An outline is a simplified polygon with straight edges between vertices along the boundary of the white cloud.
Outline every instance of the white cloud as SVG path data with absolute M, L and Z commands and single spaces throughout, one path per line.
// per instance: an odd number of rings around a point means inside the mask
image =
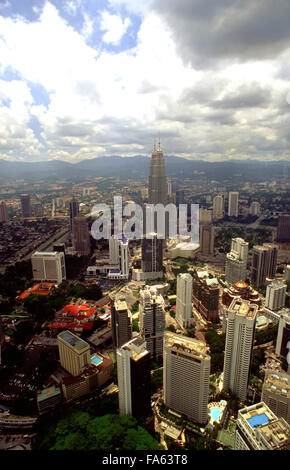
M 102 38 L 105 43 L 109 43 L 115 45 L 119 43 L 123 36 L 126 32 L 131 22 L 129 18 L 122 19 L 121 16 L 117 15 L 111 14 L 107 11 L 103 11 L 101 15 L 100 30 L 106 31 Z

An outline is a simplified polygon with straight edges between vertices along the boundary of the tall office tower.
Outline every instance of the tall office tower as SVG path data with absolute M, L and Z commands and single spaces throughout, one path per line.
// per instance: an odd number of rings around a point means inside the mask
M 277 241 L 284 242 L 289 242 L 290 240 L 290 214 L 283 214 L 285 215 L 280 215 L 278 220 L 277 235 Z
M 255 333 L 256 317 L 258 309 L 258 305 L 239 299 L 235 299 L 230 306 L 227 317 L 226 340 L 224 362 L 224 380 L 223 385 L 225 390 L 230 390 L 238 396 L 241 401 L 245 401 L 247 395 L 247 391 L 250 372 L 254 339 Z
M 66 279 L 65 258 L 64 253 L 60 252 L 35 252 L 31 257 L 33 276 L 34 280 L 41 281 L 46 281 L 53 282 L 59 284 Z
M 30 195 L 28 194 L 23 194 L 25 195 L 21 195 L 22 216 L 23 217 L 31 217 L 31 210 L 30 199 Z
M 278 418 L 263 401 L 251 406 L 238 410 L 238 417 L 236 423 L 235 450 L 289 450 L 290 446 L 290 427 L 284 418 Z
M 251 215 L 258 216 L 260 215 L 260 203 L 256 201 L 253 201 L 250 206 L 250 211 L 249 211 Z
M 279 310 L 283 307 L 285 306 L 286 294 L 287 289 L 287 285 L 282 282 L 283 281 L 278 280 L 274 280 L 272 283 L 267 286 L 265 301 L 265 307 L 269 308 L 271 310 Z
M 131 340 L 132 336 L 132 314 L 128 307 L 124 296 L 119 295 L 115 298 L 111 298 L 111 312 L 112 334 L 112 340 L 113 348 L 115 349 L 119 348 L 124 344 Z
M 87 366 L 91 364 L 90 348 L 89 344 L 72 333 L 67 330 L 58 334 L 57 339 L 61 366 L 73 376 L 77 376 L 81 374 Z
M 167 183 L 165 167 L 164 159 L 162 150 L 159 143 L 157 150 L 155 143 L 150 164 L 149 187 L 149 195 L 148 193 L 149 204 L 158 204 L 158 203 L 166 205 L 167 199 Z
M 230 284 L 234 284 L 239 281 L 245 281 L 247 274 L 247 269 L 248 247 L 248 243 L 241 238 L 233 238 L 231 245 L 231 251 L 226 256 L 226 266 L 225 273 L 226 281 Z
M 39 202 L 37 203 L 35 203 L 32 207 L 32 211 L 34 216 L 37 217 L 42 217 L 43 215 L 43 207 L 41 203 Z
M 69 202 L 70 216 L 70 231 L 72 238 L 74 235 L 74 219 L 79 213 L 79 207 L 78 200 L 77 202 L 74 198 Z
M 200 225 L 200 253 L 203 255 L 213 255 L 214 253 L 214 227 L 211 223 L 207 225 Z
M 146 342 L 142 337 L 138 336 L 125 344 L 118 349 L 116 354 L 117 358 L 117 374 L 119 394 L 119 411 L 121 415 L 130 414 L 137 418 L 142 418 L 148 416 L 151 410 L 151 374 L 150 367 L 151 365 L 150 354 L 146 347 Z
M 128 240 L 124 239 L 120 240 L 119 241 L 119 254 L 120 272 L 123 277 L 124 278 L 128 278 L 129 274 L 129 249 Z
M 290 311 L 281 314 L 280 317 L 275 351 L 276 355 L 281 356 L 287 358 L 288 364 L 288 373 L 290 373 Z
M 285 280 L 289 282 L 290 280 L 290 265 L 287 265 L 285 268 Z
M 86 256 L 90 255 L 91 250 L 90 237 L 87 220 L 85 216 L 79 215 L 74 218 L 73 224 L 74 230 L 74 248 L 78 253 L 78 254 L 82 256 Z
M 210 361 L 209 348 L 204 342 L 184 336 L 166 332 L 164 339 L 164 365 L 163 369 L 164 401 L 166 406 L 176 411 L 185 415 L 194 421 L 201 424 L 205 424 L 208 419 L 208 397 L 209 393 Z
M 219 294 L 220 290 L 219 285 L 217 278 L 210 278 L 208 271 L 204 270 L 194 272 L 193 277 L 193 293 L 192 298 L 194 307 L 204 316 L 207 321 L 214 322 L 219 321 Z
M 278 418 L 284 418 L 287 423 L 290 424 L 290 376 L 284 372 L 274 371 L 270 369 L 265 370 L 265 375 L 262 390 L 261 401 L 263 401 Z
M 179 204 L 183 204 L 187 203 L 185 201 L 185 197 L 184 190 L 176 190 L 176 195 L 175 199 L 177 208 L 178 208 Z
M 238 217 L 239 213 L 239 192 L 234 191 L 230 191 L 229 193 L 228 210 L 228 216 L 233 217 L 231 216 Z
M 257 287 L 261 287 L 265 286 L 266 282 L 266 277 L 273 278 L 275 277 L 277 261 L 278 249 L 277 245 L 269 243 L 264 243 L 263 246 L 255 245 L 253 248 L 252 264 L 251 273 L 251 283 Z
M 207 225 L 212 223 L 213 219 L 213 212 L 212 210 L 204 209 L 200 209 L 199 212 L 199 221 L 200 225 Z
M 8 214 L 7 207 L 4 201 L 0 203 L 0 223 L 4 223 L 8 222 L 9 219 Z
M 167 188 L 168 200 L 171 201 L 172 199 L 172 182 L 171 178 L 168 177 L 167 180 Z
M 142 254 L 141 267 L 143 272 L 162 272 L 163 268 L 163 240 L 157 238 L 157 233 L 152 235 L 152 239 L 146 238 L 142 238 Z
M 266 277 L 270 278 L 271 279 L 275 278 L 277 265 L 278 252 L 279 246 L 275 244 L 269 243 L 263 243 L 263 246 L 267 248 L 268 252 L 267 254 L 266 273 Z
M 109 239 L 109 249 L 110 263 L 114 264 L 118 264 L 119 260 L 119 240 L 116 238 L 113 237 Z
M 165 324 L 165 317 L 164 298 L 158 293 L 157 288 L 146 286 L 144 290 L 140 292 L 140 312 L 139 316 L 140 324 L 140 334 L 145 339 L 148 351 L 150 352 L 151 359 L 155 362 L 161 361 L 163 356 L 163 343 Z
M 222 218 L 224 217 L 224 199 L 222 195 L 218 195 L 213 198 L 213 220 L 223 219 Z
M 191 326 L 193 322 L 192 309 L 192 276 L 188 273 L 182 273 L 177 275 L 177 287 L 176 292 L 177 296 L 176 303 L 176 318 L 179 323 L 183 328 L 187 328 Z

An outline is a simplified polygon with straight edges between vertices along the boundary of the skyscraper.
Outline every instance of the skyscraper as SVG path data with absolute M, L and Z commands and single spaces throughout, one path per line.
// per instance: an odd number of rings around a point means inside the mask
M 69 204 L 70 212 L 70 231 L 72 238 L 74 235 L 74 219 L 79 213 L 79 205 L 77 201 L 73 198 L 70 202 Z
M 277 265 L 278 252 L 279 246 L 275 244 L 271 243 L 263 243 L 263 246 L 267 248 L 268 252 L 267 254 L 266 273 L 266 277 L 270 278 L 271 279 L 275 278 Z
M 9 219 L 7 209 L 7 207 L 4 201 L 0 203 L 0 223 L 6 223 Z
M 145 339 L 148 351 L 150 352 L 150 356 L 153 361 L 158 362 L 163 358 L 163 341 L 165 325 L 165 317 L 164 298 L 158 293 L 157 288 L 146 286 L 144 290 L 140 291 L 140 312 L 139 316 L 140 324 L 140 334 Z
M 192 298 L 194 307 L 204 316 L 207 321 L 214 322 L 219 321 L 219 284 L 217 278 L 210 278 L 207 270 L 201 270 L 193 273 L 193 293 Z
M 128 307 L 124 296 L 119 295 L 115 297 L 111 297 L 111 312 L 112 334 L 112 340 L 113 348 L 115 349 L 120 348 L 124 344 L 131 340 L 132 336 L 132 316 L 131 312 Z
M 247 301 L 239 299 L 234 299 L 229 308 L 227 319 L 226 338 L 224 362 L 224 378 L 223 386 L 225 390 L 230 390 L 238 396 L 241 401 L 245 401 L 247 394 L 248 384 L 250 372 L 255 331 L 256 318 L 258 306 Z
M 200 253 L 203 255 L 207 255 L 209 256 L 214 254 L 214 226 L 211 224 L 205 224 L 207 225 L 200 224 Z
M 212 223 L 213 219 L 213 212 L 212 210 L 204 209 L 200 209 L 199 212 L 199 223 L 203 225 L 207 225 Z
M 247 274 L 248 243 L 241 238 L 233 238 L 231 244 L 231 251 L 226 256 L 226 266 L 225 273 L 226 281 L 230 284 L 234 284 L 241 280 L 245 281 Z
M 277 245 L 272 244 L 268 243 L 264 243 L 263 246 L 257 245 L 253 246 L 252 266 L 251 271 L 251 282 L 257 287 L 264 287 L 266 283 L 266 277 L 273 278 L 275 277 L 277 261 L 278 249 Z
M 163 267 L 163 240 L 157 238 L 157 233 L 152 234 L 152 239 L 146 238 L 142 238 L 142 258 L 141 265 L 143 272 L 162 273 Z
M 230 217 L 235 216 L 233 217 L 238 217 L 239 213 L 239 192 L 235 191 L 231 191 L 229 192 L 228 211 L 228 216 Z
M 177 296 L 176 301 L 176 318 L 179 323 L 182 327 L 187 328 L 191 326 L 193 321 L 192 310 L 192 276 L 188 273 L 180 273 L 177 277 L 177 287 L 176 292 Z
M 84 341 L 74 334 L 67 330 L 60 333 L 57 337 L 58 346 L 61 365 L 67 371 L 74 376 L 79 376 L 84 370 L 87 366 L 91 364 L 90 348 L 89 344 Z
M 284 215 L 279 215 L 277 231 L 277 241 L 284 242 L 289 242 L 290 240 L 290 214 L 282 214 Z
M 150 385 L 151 381 L 150 364 L 151 366 L 150 354 L 147 349 L 145 340 L 142 337 L 138 336 L 124 344 L 118 349 L 116 354 L 117 358 L 117 372 L 119 395 L 119 411 L 121 415 L 130 414 L 137 418 L 149 416 L 151 408 L 150 404 L 151 400 L 151 389 Z
M 260 215 L 260 203 L 256 201 L 253 201 L 250 206 L 250 211 L 249 211 L 251 215 L 257 216 Z
M 82 256 L 87 256 L 91 253 L 90 237 L 87 220 L 85 216 L 79 215 L 74 218 L 73 222 L 74 236 L 74 249 Z
M 25 195 L 21 195 L 22 216 L 23 217 L 31 217 L 31 210 L 30 199 L 30 195 L 28 194 L 23 194 Z
M 165 167 L 164 159 L 162 150 L 160 146 L 160 140 L 157 149 L 155 143 L 150 164 L 149 187 L 149 191 L 148 198 L 149 204 L 153 204 L 155 205 L 159 203 L 165 205 L 167 201 L 167 183 Z
M 64 253 L 60 252 L 35 252 L 31 257 L 33 276 L 34 280 L 41 281 L 47 281 L 54 282 L 59 284 L 66 278 L 65 259 Z
M 224 199 L 222 195 L 220 194 L 213 198 L 213 220 L 217 220 L 223 218 L 224 216 Z
M 195 339 L 172 333 L 166 332 L 164 338 L 164 364 L 163 371 L 164 399 L 165 405 L 173 410 L 183 414 L 194 421 L 201 424 L 206 424 L 208 417 L 208 398 L 209 392 L 210 362 L 209 347 L 203 342 Z
M 290 375 L 284 372 L 269 369 L 265 371 L 265 375 L 263 384 L 261 400 L 265 403 L 278 418 L 284 418 L 287 423 L 290 424 Z
M 278 280 L 274 280 L 272 283 L 267 286 L 265 301 L 265 307 L 269 308 L 271 310 L 279 310 L 283 307 L 285 306 L 286 293 L 287 289 L 287 285 L 282 282 L 283 281 Z
M 275 353 L 279 356 L 285 357 L 286 358 L 287 356 L 288 364 L 288 373 L 290 373 L 290 312 L 286 312 L 281 314 L 279 322 L 278 332 L 277 336 Z

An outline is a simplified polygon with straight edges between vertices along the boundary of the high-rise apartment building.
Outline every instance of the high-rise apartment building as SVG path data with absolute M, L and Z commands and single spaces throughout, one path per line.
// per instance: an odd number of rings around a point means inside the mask
M 230 217 L 235 216 L 233 217 L 238 217 L 239 213 L 239 192 L 235 191 L 231 191 L 229 192 L 228 209 L 228 216 Z
M 287 423 L 290 424 L 290 375 L 284 372 L 276 371 L 270 369 L 265 370 L 265 374 L 262 391 L 261 401 L 263 401 L 278 418 L 284 418 Z
M 79 213 L 79 207 L 78 200 L 77 202 L 74 198 L 69 202 L 70 216 L 70 232 L 73 239 L 74 233 L 74 219 Z
M 283 281 L 278 280 L 274 280 L 272 283 L 267 286 L 265 301 L 265 307 L 269 308 L 271 310 L 279 310 L 285 306 L 286 294 L 287 289 L 287 285 L 282 282 Z
M 59 284 L 66 279 L 65 258 L 64 253 L 60 252 L 35 252 L 31 257 L 33 276 L 34 280 L 40 281 L 44 281 L 53 282 Z
M 207 321 L 215 322 L 219 320 L 219 291 L 220 293 L 219 284 L 217 278 L 210 278 L 208 271 L 204 270 L 197 270 L 193 275 L 193 293 L 192 298 L 194 307 L 204 316 Z
M 164 401 L 166 406 L 175 411 L 183 414 L 194 421 L 201 424 L 206 424 L 208 417 L 208 400 L 209 390 L 210 362 L 209 347 L 203 342 L 195 339 L 172 333 L 166 331 L 164 339 L 164 360 L 163 373 Z
M 59 353 L 61 365 L 64 369 L 74 376 L 79 376 L 91 363 L 90 348 L 89 344 L 74 334 L 67 330 L 60 333 L 57 337 Z
M 213 198 L 213 220 L 215 220 L 222 219 L 224 216 L 224 197 L 220 194 Z
M 30 195 L 28 194 L 23 194 L 25 195 L 21 195 L 21 201 L 22 213 L 22 217 L 31 217 L 31 210 L 30 199 Z
M 146 347 L 146 342 L 142 337 L 138 336 L 125 344 L 118 349 L 116 354 L 117 358 L 117 374 L 119 394 L 119 411 L 121 415 L 125 415 L 130 414 L 137 418 L 147 417 L 150 413 L 151 407 L 151 379 L 150 364 L 151 366 L 150 354 Z
M 258 305 L 239 299 L 235 299 L 230 306 L 227 317 L 226 340 L 224 362 L 224 371 L 223 369 L 224 379 L 223 386 L 225 390 L 229 390 L 236 394 L 242 402 L 246 400 L 251 365 L 253 346 L 255 333 L 256 317 L 258 309 Z
M 236 425 L 235 450 L 289 450 L 290 446 L 290 425 L 282 418 L 278 418 L 263 401 L 256 404 L 239 410 Z
M 211 224 L 205 224 L 207 225 L 200 224 L 200 253 L 203 255 L 207 255 L 209 256 L 214 254 L 214 226 Z
M 233 238 L 231 245 L 231 251 L 226 256 L 226 266 L 225 275 L 226 281 L 230 284 L 234 284 L 239 281 L 245 281 L 247 276 L 247 269 L 248 247 L 248 243 L 241 238 Z
M 287 265 L 285 268 L 285 278 L 286 282 L 288 281 L 289 283 L 290 279 L 290 265 Z
M 115 298 L 111 297 L 111 312 L 112 334 L 112 340 L 113 348 L 115 349 L 120 348 L 124 344 L 131 340 L 132 336 L 132 314 L 128 307 L 126 301 L 124 297 L 120 295 Z
M 253 201 L 250 206 L 250 208 L 249 212 L 251 215 L 258 216 L 260 215 L 260 203 L 256 201 Z
M 77 215 L 79 216 L 74 217 L 73 223 L 74 233 L 74 248 L 80 256 L 86 256 L 90 255 L 91 249 L 90 240 L 90 236 L 88 228 L 87 218 L 81 215 Z
M 266 278 L 268 277 L 272 279 L 275 277 L 277 260 L 278 250 L 277 245 L 272 244 L 268 243 L 264 243 L 263 246 L 257 245 L 253 247 L 252 263 L 251 272 L 251 283 L 257 287 L 264 287 L 266 283 Z
M 208 209 L 200 209 L 199 212 L 199 221 L 200 225 L 208 225 L 212 223 L 213 219 L 213 211 Z
M 146 286 L 144 290 L 140 291 L 140 312 L 139 316 L 140 326 L 140 334 L 145 339 L 148 351 L 150 352 L 151 359 L 155 362 L 161 361 L 163 356 L 163 341 L 165 326 L 165 310 L 163 297 L 159 294 L 157 288 Z
M 177 275 L 177 283 L 176 296 L 177 294 L 176 303 L 176 319 L 183 328 L 187 328 L 191 326 L 193 321 L 192 310 L 192 276 L 188 273 L 182 273 Z
M 289 242 L 290 240 L 290 214 L 284 214 L 279 216 L 278 222 L 277 233 L 277 241 L 284 242 Z
M 4 201 L 3 200 L 0 204 L 0 223 L 4 223 L 8 222 L 9 219 L 8 214 L 7 207 Z

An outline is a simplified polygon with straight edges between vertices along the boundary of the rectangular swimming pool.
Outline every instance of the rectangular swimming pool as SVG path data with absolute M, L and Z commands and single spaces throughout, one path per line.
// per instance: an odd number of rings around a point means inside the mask
M 103 363 L 103 360 L 97 356 L 93 356 L 91 357 L 91 361 L 94 365 L 98 366 L 102 361 Z
M 268 416 L 264 413 L 260 413 L 262 414 L 257 414 L 247 419 L 247 421 L 250 425 L 253 429 L 254 428 L 263 424 L 267 423 L 269 420 Z

